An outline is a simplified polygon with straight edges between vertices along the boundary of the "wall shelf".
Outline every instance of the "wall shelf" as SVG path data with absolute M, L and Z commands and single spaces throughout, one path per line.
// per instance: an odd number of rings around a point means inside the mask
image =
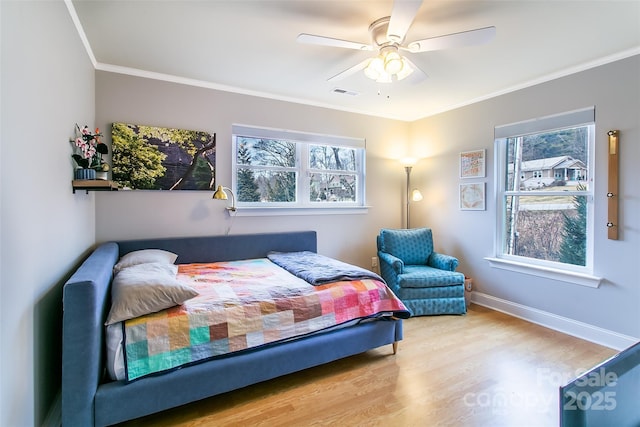
M 72 183 L 73 193 L 75 194 L 76 190 L 84 190 L 88 194 L 89 191 L 118 191 L 118 184 L 113 181 L 107 180 L 93 179 L 95 180 L 73 180 Z

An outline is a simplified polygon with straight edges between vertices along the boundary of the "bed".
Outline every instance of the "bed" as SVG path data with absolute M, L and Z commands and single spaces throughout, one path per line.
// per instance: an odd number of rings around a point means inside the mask
M 209 358 L 157 374 L 134 379 L 112 380 L 107 373 L 105 343 L 105 323 L 111 307 L 111 291 L 114 267 L 124 255 L 145 249 L 158 249 L 178 254 L 177 264 L 191 264 L 263 259 L 273 253 L 317 253 L 316 233 L 312 231 L 136 240 L 103 243 L 98 246 L 65 284 L 63 291 L 62 426 L 108 426 L 216 395 L 387 345 L 391 345 L 389 353 L 395 353 L 396 345 L 402 338 L 402 317 L 407 318 L 408 312 L 400 311 L 363 322 L 346 323 L 339 328 L 332 328 Z

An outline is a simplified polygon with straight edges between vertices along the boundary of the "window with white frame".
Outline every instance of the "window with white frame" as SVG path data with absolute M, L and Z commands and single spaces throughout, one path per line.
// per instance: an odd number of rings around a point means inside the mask
M 233 125 L 233 189 L 237 196 L 238 207 L 322 208 L 333 207 L 364 207 L 365 157 L 365 141 L 362 139 L 238 125 Z
M 581 110 L 498 127 L 495 127 L 497 219 L 495 257 L 499 259 L 542 268 L 588 274 L 592 274 L 593 242 L 593 193 L 594 175 L 593 166 L 595 119 L 595 108 Z

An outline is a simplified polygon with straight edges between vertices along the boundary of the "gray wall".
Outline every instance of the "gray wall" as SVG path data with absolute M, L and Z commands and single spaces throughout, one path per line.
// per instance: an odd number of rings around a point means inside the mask
M 267 99 L 105 72 L 96 72 L 96 118 L 98 125 L 108 130 L 112 122 L 122 122 L 209 131 L 217 135 L 217 184 L 231 186 L 231 125 L 235 123 L 362 138 L 366 138 L 367 156 L 366 199 L 370 208 L 368 214 L 247 217 L 228 218 L 224 202 L 211 199 L 212 192 L 184 191 L 122 191 L 96 194 L 96 237 L 98 241 L 145 237 L 223 234 L 230 228 L 230 234 L 272 231 L 312 229 L 318 231 L 318 248 L 321 253 L 366 267 L 371 267 L 371 257 L 375 255 L 375 237 L 380 227 L 401 227 L 404 169 L 396 159 L 405 156 L 408 143 L 408 123 Z
M 95 241 L 95 223 L 94 196 L 72 195 L 72 149 L 68 139 L 74 135 L 74 124 L 93 126 L 94 116 L 95 72 L 62 1 L 4 1 L 0 2 L 2 55 L 1 66 L 1 161 L 0 174 L 1 196 L 0 219 L 0 426 L 21 427 L 41 424 L 60 387 L 61 351 L 61 287 L 66 277 Z
M 414 169 L 414 183 L 422 188 L 426 196 L 423 202 L 414 205 L 422 224 L 434 227 L 436 241 L 461 259 L 460 270 L 473 278 L 477 290 L 487 295 L 634 337 L 640 337 L 640 184 L 640 76 L 640 56 L 630 58 L 552 81 L 412 123 L 411 128 L 413 151 L 424 158 Z M 595 211 L 595 274 L 606 279 L 598 289 L 491 268 L 483 257 L 493 256 L 493 239 L 496 222 L 493 169 L 494 161 L 493 131 L 495 126 L 578 109 L 590 106 L 596 107 Z M 487 211 L 461 211 L 457 209 L 458 173 L 457 159 L 460 151 L 487 149 Z M 607 240 L 607 192 L 608 148 L 607 130 L 620 129 L 620 240 Z

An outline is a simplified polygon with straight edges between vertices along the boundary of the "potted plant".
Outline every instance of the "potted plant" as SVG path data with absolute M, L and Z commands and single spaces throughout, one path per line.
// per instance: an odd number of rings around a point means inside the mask
M 108 154 L 108 146 L 100 141 L 101 133 L 97 127 L 94 134 L 87 126 L 80 128 L 76 123 L 76 137 L 73 141 L 76 152 L 72 156 L 76 163 L 77 167 L 74 173 L 74 179 L 107 179 L 107 173 L 109 169 L 109 165 L 105 163 L 102 157 L 104 154 Z

